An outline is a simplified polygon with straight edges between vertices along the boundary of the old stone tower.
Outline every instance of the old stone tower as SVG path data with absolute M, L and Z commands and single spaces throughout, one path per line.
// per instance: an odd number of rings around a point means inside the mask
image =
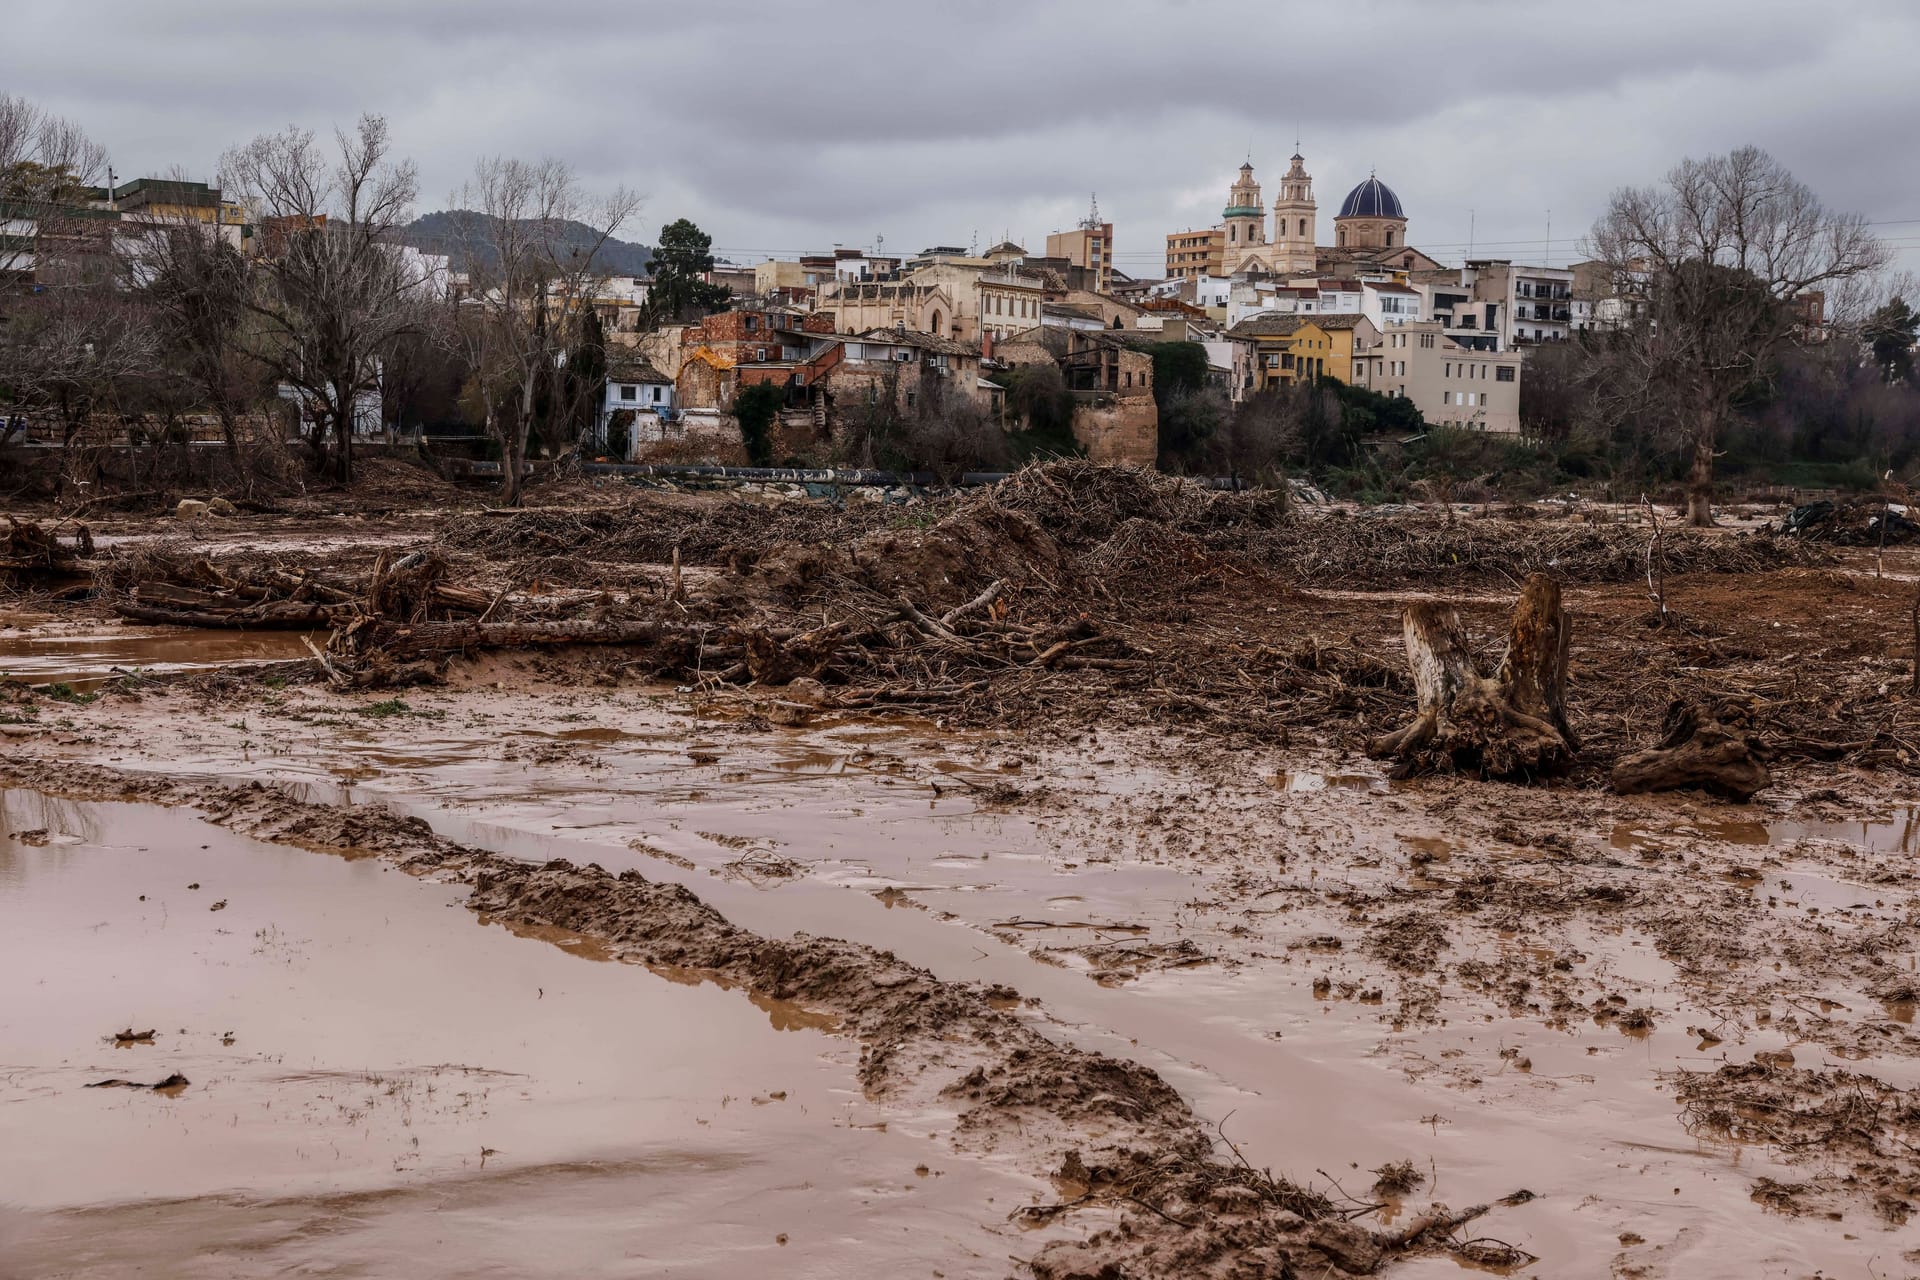
M 1259 184 L 1253 179 L 1253 166 L 1248 162 L 1240 167 L 1238 180 L 1230 188 L 1228 204 L 1224 211 L 1224 263 L 1228 273 L 1238 269 L 1238 265 L 1258 249 L 1263 249 L 1267 242 L 1264 204 Z
M 1317 207 L 1310 177 L 1305 170 L 1303 157 L 1296 151 L 1282 180 L 1280 192 L 1274 204 L 1274 224 L 1273 247 L 1269 255 L 1276 271 L 1285 274 L 1311 274 L 1316 268 Z

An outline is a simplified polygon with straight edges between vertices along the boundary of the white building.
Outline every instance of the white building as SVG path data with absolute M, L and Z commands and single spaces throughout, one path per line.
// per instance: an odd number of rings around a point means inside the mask
M 607 379 L 595 426 L 595 443 L 605 449 L 612 441 L 616 414 L 632 415 L 622 420 L 627 427 L 624 456 L 630 459 L 641 445 L 665 439 L 676 417 L 673 380 L 645 360 L 621 355 L 610 355 Z

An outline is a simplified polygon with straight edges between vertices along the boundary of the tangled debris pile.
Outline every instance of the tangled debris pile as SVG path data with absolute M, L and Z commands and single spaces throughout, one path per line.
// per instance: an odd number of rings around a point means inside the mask
M 85 571 L 80 562 L 95 555 L 94 541 L 88 526 L 77 521 L 62 521 L 45 526 L 14 516 L 5 516 L 4 538 L 0 538 L 0 582 L 10 577 L 27 578 L 76 575 Z
M 1871 546 L 1909 543 L 1920 537 L 1920 523 L 1913 522 L 1905 505 L 1883 502 L 1848 501 L 1844 504 L 1824 500 L 1798 506 L 1780 521 L 1780 534 L 1807 541 L 1852 546 Z
M 1875 1210 L 1891 1225 L 1904 1225 L 1920 1205 L 1920 1100 L 1912 1093 L 1871 1076 L 1840 1069 L 1796 1068 L 1792 1052 L 1758 1053 L 1747 1063 L 1727 1063 L 1712 1072 L 1678 1072 L 1672 1077 L 1687 1132 L 1717 1141 L 1764 1144 L 1792 1164 L 1810 1167 L 1806 1182 L 1784 1182 L 1762 1177 L 1755 1186 L 1754 1199 L 1782 1213 L 1827 1212 L 1850 1194 L 1870 1193 Z
M 801 721 L 818 709 L 906 708 L 961 723 L 1036 726 L 1115 716 L 1270 744 L 1304 731 L 1324 745 L 1357 746 L 1407 714 L 1413 683 L 1378 605 L 1310 595 L 1321 582 L 1497 583 L 1542 565 L 1564 586 L 1638 582 L 1646 571 L 1647 537 L 1631 528 L 1408 516 L 1378 519 L 1290 511 L 1283 491 L 1222 492 L 1148 472 L 1063 461 L 1031 467 L 996 487 L 903 508 L 843 511 L 648 494 L 621 506 L 532 510 L 456 518 L 433 541 L 354 567 L 341 555 L 203 557 L 164 548 L 121 555 L 103 579 L 123 617 L 191 625 L 326 627 L 332 634 L 314 675 L 363 687 L 435 678 L 454 655 L 496 647 L 617 646 L 590 678 L 660 677 L 756 709 L 754 689 L 764 689 Z M 1573 776 L 1596 783 L 1622 754 L 1646 746 L 1649 708 L 1742 696 L 1779 759 L 1839 757 L 1920 769 L 1920 748 L 1896 707 L 1866 738 L 1848 727 L 1885 677 L 1835 647 L 1816 698 L 1809 666 L 1785 672 L 1765 654 L 1681 629 L 1652 640 L 1633 627 L 1597 634 L 1583 623 L 1565 717 L 1586 745 Z M 1670 572 L 1795 570 L 1830 553 L 1788 539 L 1669 533 L 1662 548 Z

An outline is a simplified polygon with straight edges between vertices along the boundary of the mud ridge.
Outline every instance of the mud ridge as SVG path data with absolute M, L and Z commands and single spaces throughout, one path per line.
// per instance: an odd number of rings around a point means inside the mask
M 1452 1227 L 1467 1218 L 1436 1206 L 1416 1232 L 1376 1233 L 1346 1220 L 1350 1209 L 1226 1153 L 1172 1087 L 1146 1066 L 1054 1042 L 999 1004 L 1017 998 L 1013 991 L 948 982 L 887 952 L 833 938 L 772 939 L 738 928 L 684 887 L 557 859 L 537 866 L 446 841 L 423 820 L 376 808 L 313 804 L 260 782 L 229 786 L 52 762 L 10 761 L 0 765 L 0 783 L 78 800 L 128 801 L 194 807 L 210 822 L 250 837 L 345 856 L 383 856 L 411 873 L 470 885 L 469 907 L 494 921 L 560 929 L 601 941 L 629 962 L 696 971 L 757 996 L 800 1003 L 831 1017 L 861 1045 L 860 1079 L 876 1101 L 957 1107 L 956 1147 L 1017 1161 L 1063 1188 L 1062 1201 L 1016 1211 L 1027 1222 L 1094 1208 L 1109 1210 L 1112 1224 L 1079 1243 L 1050 1243 L 1026 1264 L 1039 1280 L 1122 1277 L 1248 1277 L 1300 1271 L 1330 1278 L 1374 1273 L 1398 1255 L 1445 1248 Z

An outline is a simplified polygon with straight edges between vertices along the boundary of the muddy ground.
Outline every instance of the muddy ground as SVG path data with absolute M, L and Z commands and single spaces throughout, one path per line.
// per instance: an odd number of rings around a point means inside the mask
M 950 508 L 820 514 L 701 497 L 576 493 L 536 515 L 332 514 L 264 513 L 191 529 L 131 516 L 104 532 L 103 561 L 187 552 L 219 564 L 349 565 L 429 547 L 466 582 L 517 602 L 597 590 L 601 617 L 680 611 L 719 627 L 908 600 L 934 619 L 1001 581 L 988 626 L 859 643 L 775 684 L 652 644 L 488 650 L 453 658 L 429 686 L 343 690 L 316 676 L 295 633 L 131 627 L 111 616 L 112 595 L 30 583 L 6 607 L 0 661 L 26 676 L 0 708 L 8 799 L 0 894 L 11 958 L 45 995 L 5 1013 L 0 1138 L 42 1154 L 0 1173 L 0 1236 L 48 1274 L 108 1275 L 138 1252 L 156 1275 L 314 1268 L 316 1221 L 345 1265 L 621 1275 L 638 1259 L 703 1274 L 1226 1275 L 1842 1276 L 1920 1275 L 1914 878 L 1920 744 L 1909 690 L 1915 562 L 1719 533 L 1674 549 L 1659 623 L 1644 578 L 1644 533 L 1527 516 L 1362 518 L 1141 504 L 1060 474 L 1056 510 L 1001 503 L 1049 539 L 975 510 L 940 557 Z M 1519 577 L 1537 568 L 1562 576 L 1575 625 L 1569 701 L 1583 760 L 1569 776 L 1520 784 L 1458 776 L 1395 778 L 1360 747 L 1413 710 L 1397 647 L 1401 605 L 1424 595 L 1454 599 L 1492 657 Z M 1744 698 L 1772 757 L 1775 784 L 1745 806 L 1696 794 L 1621 798 L 1604 787 L 1610 761 L 1653 740 L 1671 698 Z M 447 1065 L 529 1081 L 496 1108 L 314 1103 L 321 1077 L 444 1091 Z M 427 1216 L 447 1205 L 491 1224 L 449 1255 Z M 342 1124 L 358 1144 L 345 1165 L 288 1154 L 339 1145 Z M 576 1227 L 563 1254 L 528 1247 L 563 1220 Z M 85 1084 L 189 1080 L 159 1094 Z M 340 923 L 381 914 L 379 946 Z M 563 1028 L 543 1001 L 576 988 Z M 155 1024 L 154 1044 L 110 1042 Z

